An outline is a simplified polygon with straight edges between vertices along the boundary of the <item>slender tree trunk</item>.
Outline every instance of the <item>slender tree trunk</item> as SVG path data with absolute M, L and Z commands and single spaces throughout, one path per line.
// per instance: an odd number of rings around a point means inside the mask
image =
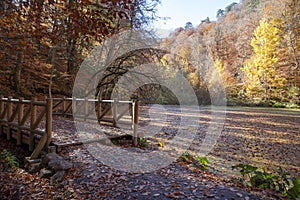
M 18 51 L 17 54 L 17 60 L 14 76 L 14 87 L 15 91 L 18 95 L 22 94 L 21 81 L 21 75 L 23 59 L 23 53 L 22 51 Z
M 71 40 L 70 38 L 69 45 L 68 61 L 68 65 L 67 72 L 71 73 L 74 70 L 75 64 L 74 62 L 76 57 L 76 40 Z
M 55 59 L 57 47 L 56 45 L 51 51 L 51 73 L 49 81 L 49 85 L 48 90 L 49 94 L 49 98 L 52 98 L 52 90 L 53 76 L 55 63 Z

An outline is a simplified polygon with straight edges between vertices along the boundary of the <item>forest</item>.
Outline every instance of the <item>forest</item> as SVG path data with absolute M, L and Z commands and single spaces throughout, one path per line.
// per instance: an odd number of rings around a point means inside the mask
M 72 89 L 75 77 L 81 63 L 88 54 L 95 46 L 100 44 L 105 38 L 121 31 L 141 28 L 149 23 L 155 18 L 154 11 L 158 1 L 150 1 L 152 2 L 127 0 L 105 1 L 76 0 L 72 1 L 54 0 L 44 1 L 28 0 L 15 1 L 6 0 L 0 2 L 0 10 L 1 16 L 0 20 L 1 28 L 0 34 L 1 48 L 0 58 L 1 66 L 1 94 L 6 95 L 29 97 L 39 95 L 48 95 L 49 93 L 57 95 L 71 96 Z
M 186 74 L 195 90 L 201 94 L 207 92 L 207 87 L 215 81 L 209 81 L 204 79 L 212 79 L 211 73 L 216 70 L 222 78 L 225 87 L 229 105 L 257 105 L 295 107 L 299 104 L 299 83 L 300 85 L 299 62 L 300 57 L 299 48 L 299 1 L 275 1 L 245 0 L 240 3 L 232 3 L 223 9 L 219 9 L 217 13 L 217 21 L 211 21 L 207 18 L 194 28 L 189 21 L 184 28 L 179 28 L 164 42 L 169 43 L 181 41 L 182 45 L 176 52 L 187 63 L 184 67 Z M 196 66 L 189 62 L 193 57 L 196 48 L 201 63 Z M 196 41 L 196 46 L 191 47 L 189 39 Z
M 161 37 L 152 25 L 159 20 L 167 20 L 168 16 L 158 16 L 158 6 L 165 0 L 0 0 L 0 199 L 234 199 L 249 200 L 300 199 L 300 123 L 300 0 L 242 0 L 233 2 L 215 12 L 216 20 L 199 19 L 199 25 L 186 22 L 185 26 L 176 28 L 166 37 Z
M 160 54 L 160 63 L 176 71 L 179 67 L 193 87 L 198 98 L 199 104 L 210 104 L 210 97 L 208 88 L 214 88 L 213 73 L 217 73 L 222 79 L 226 92 L 227 101 L 229 105 L 249 105 L 283 107 L 299 107 L 300 67 L 299 14 L 300 4 L 298 0 L 245 0 L 239 3 L 234 2 L 225 8 L 220 8 L 216 14 L 218 21 L 212 21 L 208 18 L 201 21 L 199 25 L 194 26 L 189 22 L 183 27 L 179 27 L 167 38 L 163 39 L 162 45 L 166 47 L 178 44 L 174 51 L 178 58 L 172 65 L 169 56 Z M 37 95 L 71 96 L 72 89 L 77 72 L 82 62 L 93 48 L 112 35 L 130 29 L 142 29 L 161 17 L 155 14 L 158 1 L 104 1 L 73 1 L 67 2 L 58 0 L 40 1 L 12 1 L 4 0 L 0 4 L 1 41 L 0 60 L 1 68 L 0 72 L 1 80 L 0 94 L 7 95 L 31 97 Z M 162 95 L 170 98 L 161 98 L 156 101 L 171 104 L 175 101 L 168 91 L 163 90 Z M 195 56 L 199 62 L 193 63 Z M 191 45 L 190 40 L 196 41 Z

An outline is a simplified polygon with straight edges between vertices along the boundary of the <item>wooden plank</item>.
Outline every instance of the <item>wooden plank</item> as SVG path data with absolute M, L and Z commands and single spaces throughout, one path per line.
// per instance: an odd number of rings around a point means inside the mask
M 52 107 L 53 102 L 52 99 L 47 99 L 46 101 L 47 105 L 46 110 L 47 110 L 46 117 L 46 133 L 47 139 L 45 148 L 48 150 L 48 147 L 51 141 L 52 135 Z
M 106 122 L 113 123 L 113 119 L 109 119 L 104 118 L 103 117 L 101 121 Z
M 20 125 L 24 125 L 26 121 L 29 117 L 31 113 L 31 106 L 29 106 L 25 114 L 24 116 L 23 114 L 23 118 L 21 120 Z
M 42 120 L 44 116 L 45 116 L 47 112 L 47 108 L 45 107 L 43 111 L 43 112 L 40 113 L 33 126 L 33 129 L 36 129 Z
M 63 97 L 62 102 L 62 112 L 65 113 L 66 111 L 66 102 L 65 97 Z
M 54 109 L 59 106 L 62 102 L 63 101 L 60 101 L 54 105 L 52 109 Z
M 116 127 L 117 121 L 117 111 L 118 99 L 115 98 L 113 101 L 112 110 L 113 124 L 114 127 Z
M 19 100 L 18 118 L 18 125 L 21 125 L 22 117 L 23 119 L 24 109 L 24 104 L 21 102 L 25 99 L 21 98 Z M 22 133 L 20 128 L 18 128 L 17 135 L 17 145 L 21 145 L 22 141 L 22 136 L 21 132 Z
M 70 114 L 67 112 L 71 112 L 72 102 L 69 102 L 69 103 L 68 107 L 67 105 L 65 110 L 64 113 L 66 114 Z
M 110 111 L 111 107 L 108 106 L 102 113 L 98 118 L 98 120 L 100 120 Z
M 133 142 L 136 147 L 138 143 L 138 137 L 137 132 L 138 126 L 138 122 L 139 118 L 138 120 L 139 110 L 139 101 L 135 101 L 133 104 L 133 136 L 134 136 L 133 140 L 134 140 Z
M 18 113 L 19 107 L 19 103 L 18 103 L 15 109 L 12 113 L 12 115 L 11 115 L 9 120 L 7 121 L 14 121 L 14 120 L 16 117 Z
M 12 107 L 13 109 L 11 99 L 13 98 L 11 97 L 12 96 L 8 97 L 7 104 L 7 122 L 12 122 L 10 121 L 12 113 Z M 7 140 L 10 140 L 11 138 L 11 133 L 10 128 L 12 127 L 8 126 L 6 136 L 7 134 Z
M 46 102 L 40 101 L 36 101 L 32 103 L 34 104 L 32 105 L 39 106 L 46 106 Z
M 130 109 L 125 109 L 124 111 L 120 113 L 117 119 L 118 122 L 129 110 Z
M 47 142 L 47 136 L 48 138 L 47 134 L 43 134 L 42 138 L 41 139 L 36 147 L 32 153 L 30 157 L 30 159 L 36 159 L 39 155 L 41 151 L 44 147 Z M 31 141 L 28 142 L 31 143 Z
M 76 109 L 73 110 L 73 114 L 75 115 L 78 114 L 78 111 L 82 111 L 82 108 L 83 110 L 85 105 L 84 101 L 78 101 L 78 99 L 75 100 L 77 101 L 73 101 L 74 105 L 73 103 L 74 106 L 72 106 Z
M 73 101 L 72 99 L 72 109 L 74 117 L 77 111 L 77 108 L 75 100 Z M 75 99 L 74 97 L 73 99 Z
M 34 134 L 33 129 L 34 131 L 34 125 L 36 120 L 36 116 L 37 108 L 35 103 L 36 99 L 36 97 L 34 97 L 33 99 L 32 97 L 31 112 L 30 127 L 29 145 L 29 151 L 33 151 L 34 149 Z
M 0 116 L 1 119 L 5 118 L 7 111 L 8 108 L 4 101 L 2 101 L 3 105 L 3 107 L 4 107 Z
M 42 137 L 39 142 L 38 144 L 32 153 L 30 157 L 30 159 L 36 159 L 39 155 L 42 149 L 45 148 L 47 151 L 48 149 L 48 147 L 51 141 L 52 133 L 52 99 L 47 99 L 46 102 L 46 111 L 47 109 L 46 118 L 46 133 L 43 133 Z
M 99 119 L 100 116 L 102 112 L 102 105 L 101 100 L 100 98 L 96 105 L 97 107 L 96 111 L 97 109 L 97 118 Z
M 88 117 L 89 109 L 89 105 L 88 98 L 85 98 L 84 105 L 84 116 L 87 117 Z M 86 121 L 86 119 L 83 120 Z

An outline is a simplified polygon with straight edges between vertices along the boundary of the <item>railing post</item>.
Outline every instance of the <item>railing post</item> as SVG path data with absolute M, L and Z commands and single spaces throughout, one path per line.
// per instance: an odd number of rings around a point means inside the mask
M 71 105 L 72 103 L 72 107 L 73 117 L 74 119 L 77 111 L 77 104 L 76 106 L 77 101 L 76 103 L 76 99 L 74 96 L 72 99 Z
M 113 101 L 112 113 L 113 117 L 113 126 L 116 127 L 117 123 L 117 107 L 118 99 L 116 98 L 114 98 Z
M 42 136 L 38 144 L 32 153 L 30 157 L 30 159 L 36 159 L 40 153 L 43 148 L 45 148 L 48 152 L 48 147 L 51 141 L 52 127 L 52 113 L 53 99 L 49 99 L 51 98 L 45 100 L 46 104 L 43 106 L 45 106 L 46 114 L 45 112 L 46 118 L 46 123 L 45 132 Z
M 11 138 L 11 129 L 9 123 L 10 122 L 11 122 L 12 111 L 13 107 L 12 107 L 13 105 L 11 101 L 12 97 L 10 96 L 8 97 L 7 106 L 7 110 L 8 108 L 7 113 L 7 140 L 10 140 Z
M 46 130 L 47 138 L 46 149 L 48 149 L 48 147 L 51 141 L 52 135 L 52 112 L 53 100 L 49 98 L 47 98 L 46 101 Z
M 35 103 L 37 99 L 36 97 L 35 97 L 31 99 L 31 106 L 30 104 L 31 114 L 30 128 L 29 143 L 29 151 L 33 151 L 35 145 L 34 138 L 34 126 L 36 119 L 36 114 L 37 108 L 35 104 Z
M 4 120 L 5 116 L 2 117 L 2 114 L 5 114 L 3 113 L 4 109 L 4 104 L 3 97 L 1 94 L 0 99 L 0 121 L 1 119 L 0 124 L 0 137 L 3 133 L 2 128 L 2 122 L 3 124 L 2 120 Z
M 87 118 L 89 114 L 89 106 L 88 97 L 85 97 L 84 100 L 84 121 L 87 121 Z
M 138 137 L 137 132 L 138 126 L 139 106 L 139 101 L 137 100 L 132 102 L 133 106 L 132 104 L 133 112 L 132 110 L 133 124 L 133 140 L 134 146 L 137 146 L 138 142 Z
M 64 117 L 68 116 L 66 114 L 67 111 L 66 110 L 66 99 L 64 96 L 62 99 L 62 113 L 63 111 L 62 116 Z
M 101 98 L 98 98 L 97 111 L 97 119 L 100 125 L 101 119 L 100 118 L 102 110 L 102 102 Z
M 18 107 L 18 123 L 17 138 L 17 145 L 21 145 L 22 141 L 21 128 L 20 129 L 22 119 L 24 114 L 24 106 L 23 102 L 24 98 L 20 98 L 18 104 L 19 104 Z

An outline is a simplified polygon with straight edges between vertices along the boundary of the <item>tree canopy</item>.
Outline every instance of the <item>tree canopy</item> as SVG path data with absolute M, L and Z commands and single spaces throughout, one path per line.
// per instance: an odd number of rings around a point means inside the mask
M 96 45 L 100 43 L 103 39 L 120 31 L 132 28 L 140 28 L 155 18 L 155 9 L 160 0 L 151 1 L 119 0 L 110 1 L 106 0 L 49 0 L 45 1 L 33 0 L 4 0 L 0 2 L 0 23 L 1 27 L 0 32 L 0 63 L 1 67 L 0 74 L 2 82 L 1 93 L 7 95 L 7 91 L 16 91 L 15 95 L 30 96 L 36 93 L 47 93 L 49 84 L 53 83 L 52 88 L 52 92 L 56 94 L 66 95 L 70 95 L 73 80 L 77 70 L 87 53 Z
M 299 104 L 300 72 L 300 0 L 244 0 L 239 3 L 234 2 L 225 7 L 218 10 L 216 22 L 206 19 L 196 26 L 189 22 L 182 28 L 176 29 L 172 35 L 164 40 L 162 45 L 167 49 L 173 49 L 177 57 L 173 62 L 167 54 L 161 56 L 161 63 L 170 70 L 177 71 L 179 66 L 193 87 L 201 103 L 210 103 L 208 87 L 215 82 L 210 79 L 212 74 L 218 74 L 222 79 L 226 92 L 229 104 L 264 104 L 273 105 L 279 103 L 286 105 L 293 104 Z M 131 29 L 142 29 L 157 18 L 155 9 L 160 0 L 149 1 L 145 0 L 138 1 L 134 0 L 49 0 L 45 1 L 31 0 L 2 0 L 0 4 L 0 62 L 1 66 L 0 71 L 1 82 L 0 93 L 6 95 L 11 94 L 25 96 L 31 96 L 37 93 L 48 94 L 50 89 L 53 94 L 70 96 L 75 75 L 81 63 L 95 45 L 99 44 L 106 38 L 116 33 Z M 150 60 L 152 55 L 147 54 Z

